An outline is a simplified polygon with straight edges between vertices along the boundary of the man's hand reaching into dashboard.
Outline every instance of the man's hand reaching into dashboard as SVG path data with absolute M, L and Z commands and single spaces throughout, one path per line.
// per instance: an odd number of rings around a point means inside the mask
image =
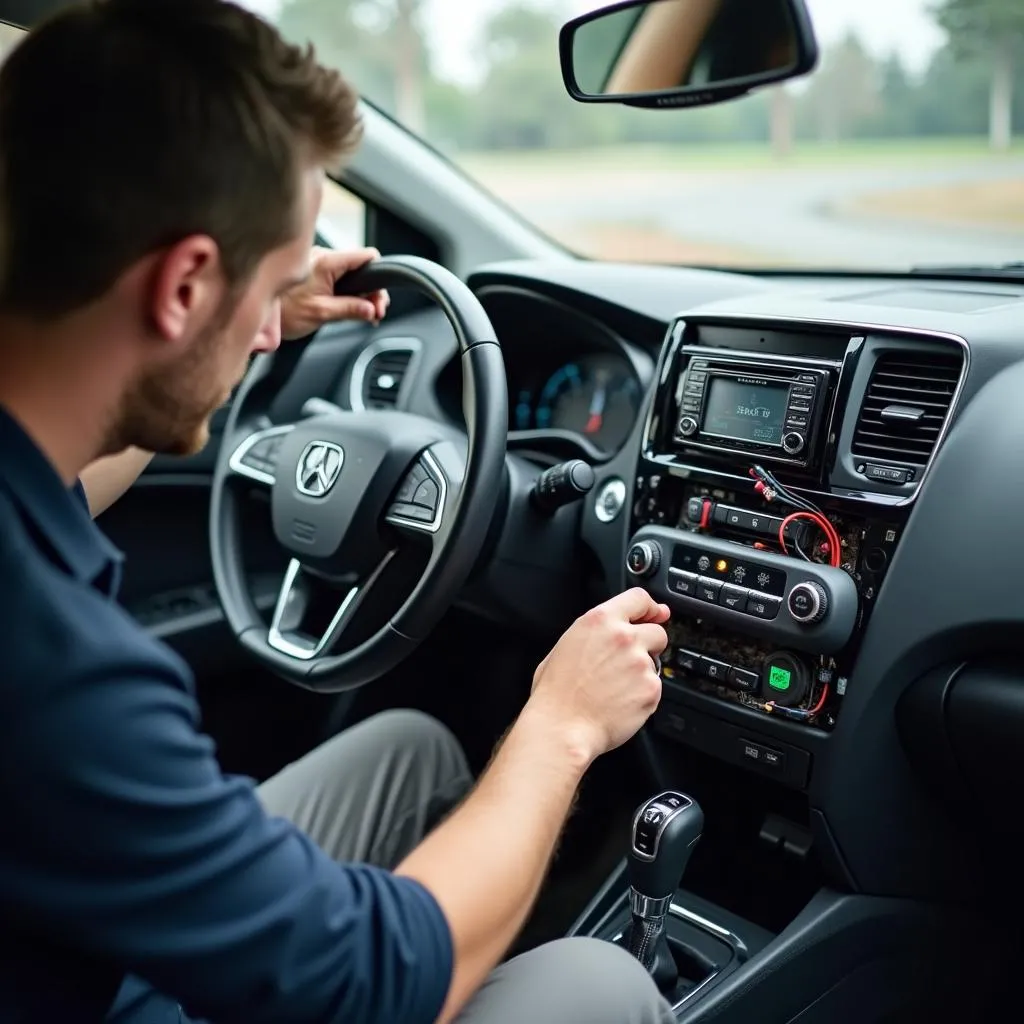
M 312 251 L 309 276 L 282 295 L 280 302 L 280 337 L 287 341 L 306 337 L 328 323 L 351 320 L 368 322 L 377 326 L 385 316 L 390 300 L 387 290 L 379 290 L 364 296 L 335 296 L 336 283 L 345 275 L 380 257 L 377 248 L 367 247 L 345 251 L 314 247 Z M 134 447 L 92 462 L 82 473 L 81 479 L 93 518 L 105 511 L 128 490 L 152 459 L 152 454 Z
M 660 703 L 661 682 L 652 659 L 668 645 L 664 624 L 671 613 L 642 589 L 629 590 L 585 613 L 566 631 L 536 671 L 531 696 L 469 799 L 400 864 L 396 873 L 416 879 L 433 894 L 449 922 L 455 951 L 455 969 L 441 1021 L 450 1021 L 502 957 L 523 924 L 536 897 L 582 776 L 597 757 L 621 745 L 637 732 Z

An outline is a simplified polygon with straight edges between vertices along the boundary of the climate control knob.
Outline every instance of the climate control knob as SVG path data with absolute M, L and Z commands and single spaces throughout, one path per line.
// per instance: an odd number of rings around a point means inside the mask
M 823 620 L 828 610 L 828 596 L 823 586 L 816 582 L 806 581 L 794 585 L 787 596 L 787 607 L 793 619 L 802 624 L 813 624 Z
M 698 423 L 692 416 L 684 416 L 679 420 L 678 428 L 680 435 L 686 437 L 692 436 L 698 430 Z
M 797 454 L 802 451 L 806 443 L 803 435 L 797 431 L 789 431 L 782 436 L 781 443 L 784 450 L 787 454 Z
M 659 545 L 653 541 L 644 540 L 633 544 L 627 554 L 626 563 L 628 571 L 634 576 L 643 577 L 653 576 L 657 571 L 661 563 L 661 550 Z

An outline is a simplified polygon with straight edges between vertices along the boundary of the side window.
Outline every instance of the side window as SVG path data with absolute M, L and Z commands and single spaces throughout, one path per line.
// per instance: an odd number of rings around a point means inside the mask
M 8 53 L 21 39 L 25 34 L 25 30 L 0 22 L 0 64 Z
M 326 179 L 319 224 L 320 230 L 332 247 L 341 249 L 358 248 L 366 244 L 366 207 L 363 201 L 343 187 L 330 179 Z

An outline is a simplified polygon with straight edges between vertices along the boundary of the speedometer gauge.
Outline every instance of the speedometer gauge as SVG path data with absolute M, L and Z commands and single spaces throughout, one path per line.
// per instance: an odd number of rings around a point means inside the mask
M 622 359 L 609 355 L 593 355 L 561 366 L 545 383 L 537 399 L 535 411 L 535 426 L 539 429 L 559 429 L 581 434 L 598 448 L 607 451 L 617 449 L 628 437 L 639 411 L 640 391 L 638 383 L 629 366 Z

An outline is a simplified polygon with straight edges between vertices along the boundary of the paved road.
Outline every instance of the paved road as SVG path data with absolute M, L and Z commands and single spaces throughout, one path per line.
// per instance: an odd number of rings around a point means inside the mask
M 747 250 L 780 260 L 815 265 L 903 267 L 924 262 L 989 263 L 1024 259 L 1024 231 L 932 226 L 917 222 L 843 215 L 837 208 L 857 197 L 871 192 L 1007 178 L 1024 179 L 1024 160 L 954 164 L 937 168 L 907 166 L 891 169 L 829 167 L 686 174 L 663 172 L 597 172 L 571 185 L 552 176 L 545 191 L 540 182 L 523 183 L 512 198 L 518 208 L 538 224 L 610 223 L 641 224 L 690 240 Z
M 1024 259 L 1024 231 L 951 226 L 943 227 L 883 218 L 843 215 L 842 205 L 871 192 L 1009 178 L 1024 179 L 1024 160 L 960 162 L 945 166 L 904 166 L 880 169 L 862 166 L 709 172 L 575 170 L 575 174 L 510 171 L 488 183 L 527 217 L 559 238 L 579 226 L 620 224 L 648 228 L 686 240 L 737 251 L 738 256 L 814 266 L 889 267 L 900 269 L 918 263 L 999 263 Z M 324 211 L 340 230 L 340 241 L 360 244 L 361 222 L 356 210 L 345 206 Z

